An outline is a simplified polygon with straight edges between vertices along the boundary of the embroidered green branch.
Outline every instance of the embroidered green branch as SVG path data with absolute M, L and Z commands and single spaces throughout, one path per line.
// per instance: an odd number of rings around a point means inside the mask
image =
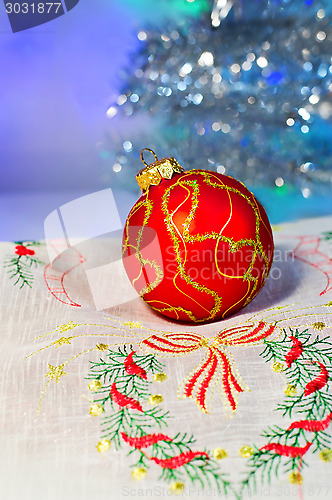
M 330 378 L 329 374 L 332 364 L 332 344 L 328 338 L 312 337 L 307 329 L 301 332 L 297 329 L 284 329 L 284 335 L 282 339 L 277 341 L 264 340 L 265 348 L 261 355 L 268 362 L 273 362 L 272 367 L 277 371 L 283 371 L 288 384 L 285 390 L 286 396 L 285 401 L 277 406 L 276 411 L 281 411 L 284 417 L 299 418 L 286 428 L 278 426 L 270 426 L 260 434 L 264 439 L 264 446 L 260 447 L 254 446 L 252 455 L 248 461 L 248 471 L 241 485 L 239 499 L 246 489 L 252 488 L 256 489 L 257 478 L 258 474 L 262 481 L 270 482 L 273 475 L 277 477 L 281 469 L 283 473 L 289 473 L 289 481 L 294 484 L 301 484 L 303 479 L 301 472 L 307 465 L 303 457 L 310 450 L 311 454 L 319 452 L 322 460 L 328 461 L 332 459 L 331 442 L 331 435 L 327 432 L 332 416 L 332 397 L 329 392 Z M 317 323 L 319 329 L 326 326 L 322 323 Z
M 324 232 L 322 233 L 323 237 L 322 235 L 321 240 L 328 240 L 326 241 L 332 240 L 332 232 L 330 231 L 326 232 Z
M 170 488 L 175 492 L 183 491 L 186 480 L 203 488 L 210 487 L 227 494 L 232 488 L 225 474 L 221 473 L 218 463 L 207 451 L 197 451 L 193 449 L 196 441 L 193 436 L 189 436 L 185 433 L 178 433 L 173 438 L 161 432 L 168 424 L 169 412 L 155 406 L 162 402 L 162 396 L 151 394 L 152 377 L 161 381 L 167 378 L 163 372 L 164 366 L 153 354 L 139 355 L 131 347 L 124 346 L 115 351 L 109 350 L 106 359 L 91 363 L 90 374 L 86 377 L 90 380 L 89 387 L 94 393 L 94 400 L 89 412 L 95 416 L 104 414 L 102 425 L 102 440 L 97 447 L 100 452 L 104 449 L 99 447 L 106 443 L 107 450 L 111 442 L 117 449 L 129 446 L 128 456 L 133 457 L 132 474 L 134 478 L 141 479 L 152 466 L 161 468 L 160 478 L 170 484 Z M 152 404 L 152 408 L 145 407 Z
M 15 252 L 16 256 L 7 256 L 4 261 L 4 266 L 7 270 L 10 279 L 15 280 L 13 285 L 19 285 L 20 289 L 27 285 L 30 289 L 34 280 L 32 269 L 43 263 L 35 257 L 35 251 L 31 247 L 39 246 L 42 243 L 34 241 L 22 241 L 20 242 L 15 242 Z

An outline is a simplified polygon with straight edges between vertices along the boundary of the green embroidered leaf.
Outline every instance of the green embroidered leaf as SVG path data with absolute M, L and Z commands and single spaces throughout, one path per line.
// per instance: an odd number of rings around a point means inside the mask
M 332 232 L 330 231 L 328 232 L 324 232 L 322 233 L 323 237 L 322 235 L 321 240 L 332 240 Z
M 138 355 L 132 348 L 125 345 L 115 350 L 108 350 L 105 360 L 101 358 L 98 362 L 91 362 L 90 372 L 86 379 L 98 380 L 100 384 L 95 384 L 94 403 L 100 405 L 104 410 L 104 416 L 102 422 L 102 438 L 110 440 L 117 449 L 130 446 L 128 455 L 135 460 L 131 467 L 147 470 L 152 467 L 160 468 L 160 478 L 169 483 L 175 481 L 180 483 L 188 481 L 202 488 L 213 488 L 225 494 L 233 490 L 225 474 L 221 473 L 218 463 L 207 451 L 197 451 L 194 437 L 185 433 L 179 433 L 172 437 L 163 438 L 164 434 L 159 435 L 168 424 L 169 412 L 159 407 L 148 407 L 152 388 L 152 376 L 157 373 L 162 373 L 164 366 L 154 354 Z M 156 442 L 149 443 L 150 436 L 155 436 Z M 146 444 L 141 446 L 135 443 L 142 443 L 141 437 Z
M 301 450 L 310 443 L 310 453 L 316 453 L 321 450 L 331 448 L 331 436 L 321 422 L 329 424 L 329 416 L 332 412 L 332 398 L 329 380 L 320 384 L 316 388 L 311 385 L 318 377 L 323 365 L 324 369 L 331 370 L 332 364 L 332 344 L 328 337 L 320 338 L 319 336 L 313 337 L 306 328 L 301 332 L 297 329 L 288 328 L 283 330 L 283 338 L 278 341 L 264 340 L 265 347 L 261 355 L 267 362 L 282 363 L 287 367 L 282 371 L 286 377 L 288 385 L 296 388 L 298 394 L 286 396 L 284 402 L 278 405 L 277 410 L 282 412 L 283 416 L 294 420 L 291 425 L 286 428 L 278 426 L 269 427 L 260 434 L 264 438 L 265 446 L 269 444 L 272 449 L 260 449 L 256 447 L 254 452 L 248 461 L 248 471 L 240 487 L 239 498 L 250 488 L 256 489 L 258 476 L 261 482 L 270 482 L 273 475 L 277 477 L 281 472 L 294 474 L 295 480 L 302 480 L 299 474 L 307 465 L 300 452 L 296 454 L 297 449 Z M 306 392 L 307 387 L 313 388 L 313 392 Z M 316 425 L 317 430 L 313 431 L 312 422 Z M 292 447 L 293 453 L 288 449 L 281 447 Z
M 16 256 L 7 256 L 4 261 L 3 265 L 7 270 L 8 275 L 11 280 L 15 280 L 13 284 L 18 285 L 21 289 L 25 286 L 31 288 L 34 280 L 34 276 L 32 272 L 32 269 L 43 263 L 39 259 L 34 256 L 34 251 L 31 251 L 30 247 L 40 246 L 41 242 L 29 241 L 24 242 L 14 242 L 16 246 L 16 250 L 22 247 L 23 251 L 22 255 L 15 252 Z M 26 251 L 30 251 L 33 255 L 28 254 L 24 254 L 24 248 Z

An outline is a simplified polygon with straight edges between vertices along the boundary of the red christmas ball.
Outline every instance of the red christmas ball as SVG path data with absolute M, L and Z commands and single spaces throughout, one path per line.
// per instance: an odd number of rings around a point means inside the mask
M 272 232 L 266 212 L 254 196 L 242 183 L 228 176 L 205 170 L 184 171 L 174 158 L 165 158 L 149 165 L 136 176 L 143 193 L 128 215 L 123 236 L 123 263 L 128 276 L 139 295 L 156 311 L 175 320 L 187 321 L 196 323 L 221 319 L 238 311 L 249 303 L 257 294 L 264 284 L 272 264 L 274 246 Z

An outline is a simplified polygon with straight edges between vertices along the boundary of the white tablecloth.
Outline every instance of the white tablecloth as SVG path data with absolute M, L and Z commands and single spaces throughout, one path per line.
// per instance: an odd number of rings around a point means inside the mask
M 227 494 L 228 498 L 273 498 L 296 496 L 300 498 L 329 498 L 332 492 L 331 469 L 332 452 L 329 431 L 332 403 L 330 375 L 332 367 L 332 343 L 330 338 L 332 315 L 332 216 L 314 220 L 305 220 L 274 228 L 276 247 L 275 261 L 267 284 L 250 305 L 234 316 L 219 322 L 196 326 L 180 325 L 157 315 L 139 298 L 126 302 L 119 281 L 104 283 L 100 272 L 100 290 L 115 295 L 120 303 L 110 308 L 97 310 L 102 299 L 89 285 L 89 272 L 107 264 L 120 242 L 102 239 L 83 243 L 61 254 L 61 242 L 53 242 L 59 256 L 55 270 L 49 266 L 46 245 L 28 242 L 0 244 L 1 334 L 1 436 L 0 499 L 84 500 L 132 497 L 167 497 L 174 493 L 196 499 Z M 30 255 L 18 255 L 15 251 L 19 245 L 30 250 Z M 17 265 L 27 282 L 17 281 Z

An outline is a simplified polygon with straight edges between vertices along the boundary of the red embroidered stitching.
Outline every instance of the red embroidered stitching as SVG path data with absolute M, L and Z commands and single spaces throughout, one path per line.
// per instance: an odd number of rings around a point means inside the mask
M 302 353 L 303 351 L 302 342 L 300 341 L 295 337 L 293 336 L 289 336 L 290 340 L 292 340 L 293 344 L 293 345 L 289 352 L 286 354 L 285 359 L 288 369 L 294 361 L 297 360 Z
M 330 423 L 332 416 L 332 412 L 331 412 L 322 420 L 302 420 L 293 422 L 288 428 L 287 430 L 291 430 L 295 428 L 299 428 L 305 430 L 313 432 L 316 432 L 321 431 L 327 429 Z
M 213 356 L 213 352 L 211 348 L 209 348 L 208 351 L 209 355 L 206 361 L 194 374 L 185 386 L 184 392 L 185 396 L 186 397 L 190 397 L 192 396 L 194 387 L 197 381 L 204 371 L 211 363 Z
M 138 365 L 145 368 L 147 375 L 147 380 L 137 379 L 134 374 L 128 374 L 125 370 L 124 361 L 130 353 L 128 346 L 124 345 L 116 350 L 109 349 L 105 360 L 101 359 L 92 363 L 90 373 L 88 377 L 92 382 L 91 389 L 94 393 L 94 404 L 104 409 L 107 413 L 102 422 L 103 430 L 103 439 L 97 443 L 97 451 L 103 453 L 110 448 L 110 443 L 117 449 L 130 446 L 129 455 L 134 458 L 133 470 L 132 475 L 134 479 L 140 480 L 147 474 L 149 469 L 160 469 L 160 478 L 170 484 L 171 490 L 177 491 L 184 488 L 184 481 L 203 487 L 215 487 L 218 492 L 223 491 L 225 495 L 234 490 L 227 476 L 220 470 L 216 455 L 207 451 L 196 451 L 193 445 L 196 441 L 193 436 L 185 432 L 178 432 L 173 437 L 157 432 L 168 425 L 169 411 L 165 411 L 161 408 L 145 409 L 138 415 L 136 409 L 132 410 L 131 406 L 126 409 L 122 408 L 129 402 L 138 400 L 143 403 L 151 394 L 152 384 L 151 375 L 156 379 L 155 375 L 164 375 L 164 365 L 158 360 L 156 355 L 151 353 L 143 355 L 136 354 L 133 358 Z M 109 386 L 115 402 L 120 403 L 120 408 L 116 408 L 114 402 L 109 407 Z M 95 381 L 100 381 L 97 392 L 93 389 Z M 121 394 L 116 386 L 115 382 L 121 390 Z
M 201 383 L 196 395 L 196 398 L 200 406 L 203 410 L 205 412 L 207 412 L 206 403 L 206 393 L 210 383 L 216 370 L 218 364 L 218 360 L 216 354 L 211 350 L 212 355 L 211 364 L 207 376 L 203 379 L 202 383 Z
M 313 380 L 307 383 L 307 384 L 304 391 L 304 396 L 307 396 L 323 388 L 327 383 L 329 378 L 329 374 L 326 368 L 321 362 L 315 361 L 312 363 L 316 363 L 320 366 L 321 370 L 320 374 Z
M 15 242 L 15 255 L 9 255 L 5 257 L 3 264 L 9 276 L 9 279 L 13 280 L 13 284 L 14 286 L 18 285 L 20 289 L 26 286 L 31 288 L 34 280 L 34 274 L 32 270 L 42 263 L 36 256 L 36 252 L 30 247 L 42 245 L 36 241 L 22 241 L 20 242 Z
M 244 390 L 239 384 L 232 371 L 230 369 L 229 374 L 229 376 L 232 383 L 237 392 L 244 392 Z
M 260 322 L 256 328 L 245 335 L 244 335 L 229 342 L 223 340 L 233 335 L 229 329 L 222 333 L 227 335 L 220 335 L 218 336 L 224 345 L 234 345 L 247 344 L 253 342 L 257 342 L 264 339 L 273 333 L 276 327 L 275 325 L 269 325 L 268 323 Z M 244 329 L 239 329 L 238 332 L 247 331 L 253 328 L 254 324 L 250 324 Z M 263 329 L 267 327 L 268 326 L 267 330 L 257 337 L 254 336 Z
M 141 345 L 150 347 L 160 352 L 179 355 L 186 354 L 192 351 L 203 348 L 207 349 L 208 354 L 204 361 L 187 377 L 184 387 L 183 392 L 184 397 L 194 397 L 201 410 L 207 413 L 206 396 L 211 382 L 215 374 L 219 377 L 220 369 L 218 366 L 220 361 L 222 368 L 222 383 L 229 405 L 233 412 L 236 410 L 237 404 L 233 392 L 242 392 L 244 391 L 233 372 L 233 368 L 227 353 L 225 353 L 221 350 L 223 346 L 227 346 L 256 343 L 264 339 L 272 334 L 277 326 L 261 321 L 257 324 L 252 324 L 236 327 L 221 332 L 214 338 L 209 339 L 199 335 L 191 334 L 187 335 L 182 333 L 175 334 L 166 332 L 159 335 L 153 335 L 141 342 Z M 211 346 L 208 345 L 211 339 Z
M 223 375 L 222 379 L 225 392 L 227 396 L 233 411 L 235 411 L 236 407 L 236 403 L 232 394 L 229 382 L 229 374 L 228 361 L 226 357 L 226 356 L 221 353 L 221 358 L 223 362 Z
M 116 387 L 116 383 L 114 382 L 111 387 L 110 395 L 112 400 L 116 403 L 121 407 L 127 407 L 133 409 L 135 409 L 141 412 L 143 412 L 143 410 L 141 404 L 136 400 L 123 394 L 119 391 L 118 391 Z
M 174 353 L 175 348 L 177 351 L 182 350 L 179 352 L 186 353 L 191 351 L 198 348 L 197 344 L 193 344 L 192 346 L 174 343 L 160 336 L 154 335 L 143 341 L 145 345 L 153 348 L 163 352 L 167 352 Z M 155 340 L 159 343 L 164 344 L 169 348 L 162 347 L 154 343 Z M 169 338 L 175 337 L 177 334 L 169 334 Z M 178 339 L 182 340 L 181 337 Z
M 198 452 L 188 451 L 177 456 L 165 459 L 160 459 L 156 457 L 150 457 L 150 460 L 154 461 L 158 465 L 166 469 L 175 469 L 180 467 L 186 464 L 192 460 L 197 457 L 205 457 L 207 461 L 209 458 L 208 453 L 197 451 Z
M 17 245 L 15 248 L 15 254 L 22 256 L 27 255 L 31 255 L 29 256 L 35 255 L 35 251 L 31 249 L 26 247 L 23 245 Z
M 243 332 L 247 332 L 249 328 L 250 328 L 254 325 L 252 324 L 250 325 L 248 325 L 230 328 L 226 330 L 222 331 L 218 334 L 218 338 L 223 342 L 225 338 L 232 336 L 232 335 L 237 334 Z
M 307 444 L 303 447 L 291 446 L 283 445 L 279 443 L 269 443 L 266 445 L 260 448 L 261 451 L 270 450 L 268 451 L 273 451 L 278 454 L 284 456 L 288 456 L 295 457 L 299 456 L 302 457 L 308 450 L 312 444 L 311 442 L 307 442 Z
M 147 374 L 145 370 L 136 363 L 133 360 L 133 355 L 136 351 L 132 351 L 125 359 L 124 362 L 125 370 L 128 374 L 132 375 L 136 375 L 145 380 L 147 380 Z
M 121 435 L 125 442 L 139 450 L 150 446 L 160 441 L 173 441 L 173 439 L 168 436 L 164 434 L 158 433 L 160 434 L 151 434 L 140 437 L 132 437 L 121 431 Z

